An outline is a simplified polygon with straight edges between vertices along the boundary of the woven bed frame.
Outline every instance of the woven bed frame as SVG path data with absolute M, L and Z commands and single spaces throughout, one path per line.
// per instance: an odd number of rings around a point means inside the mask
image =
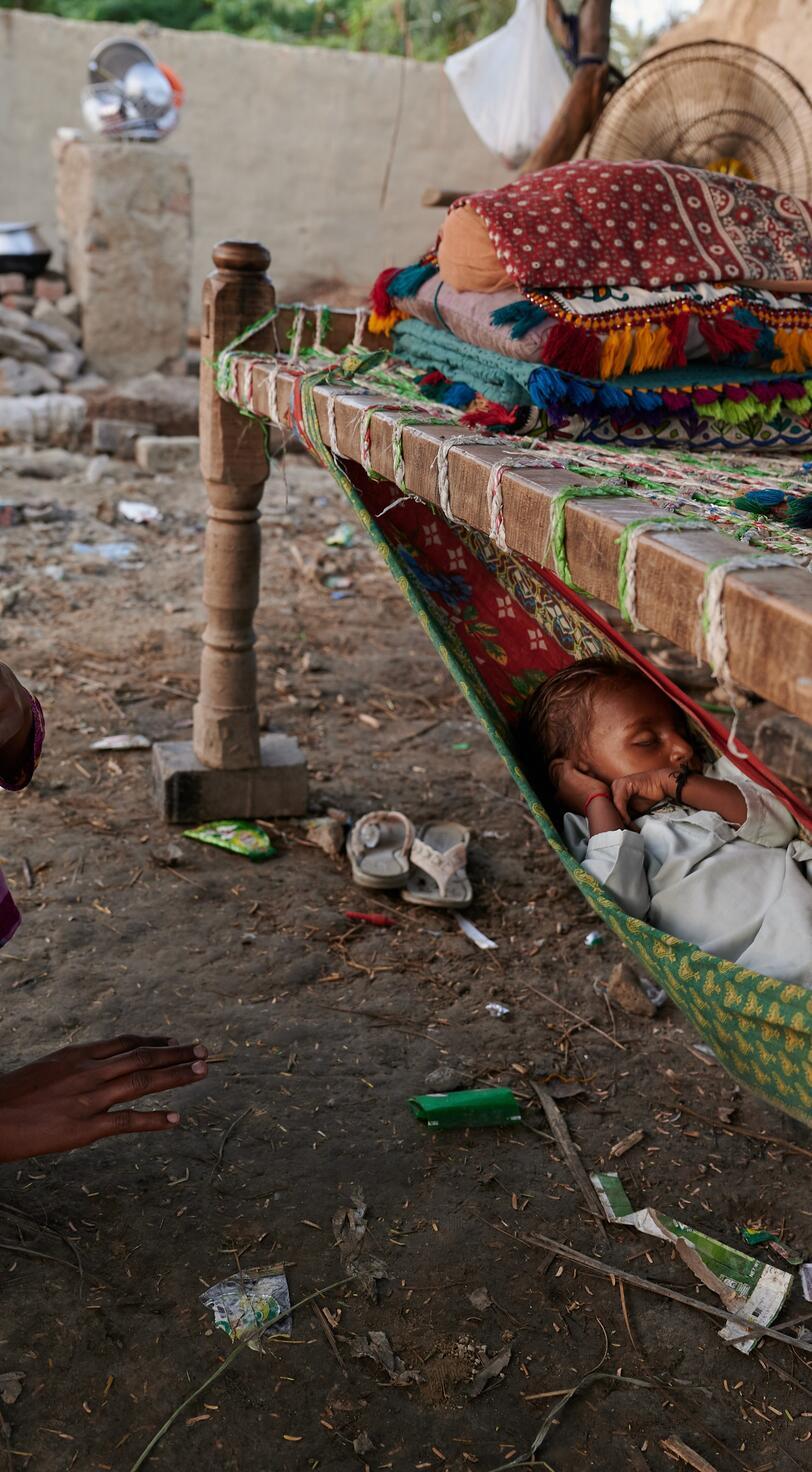
M 204 283 L 201 384 L 201 467 L 209 500 L 204 587 L 206 614 L 199 697 L 195 707 L 193 743 L 170 743 L 155 750 L 158 803 L 169 818 L 262 816 L 303 811 L 307 799 L 304 765 L 290 742 L 283 752 L 262 751 L 256 695 L 253 619 L 258 599 L 260 554 L 259 509 L 268 468 L 263 422 L 286 428 L 297 375 L 289 355 L 277 356 L 292 328 L 300 340 L 305 318 L 293 308 L 280 308 L 274 320 L 251 336 L 250 372 L 236 374 L 229 400 L 220 396 L 216 374 L 217 356 L 276 306 L 268 250 L 256 243 L 224 242 L 213 253 L 215 269 Z M 314 389 L 321 435 L 334 449 L 464 522 L 541 565 L 551 566 L 551 517 L 556 496 L 579 480 L 571 471 L 527 464 L 532 455 L 458 426 L 404 423 L 403 409 L 372 408 L 359 391 L 325 384 Z M 723 587 L 729 672 L 735 682 L 812 724 L 812 577 L 804 566 L 761 566 L 749 572 L 731 571 Z M 638 540 L 636 555 L 636 612 L 639 623 L 692 654 L 700 644 L 700 610 L 708 566 L 728 558 L 759 563 L 759 553 L 712 526 L 665 534 L 653 531 Z M 567 559 L 574 581 L 591 596 L 618 605 L 618 543 L 624 527 L 645 517 L 661 521 L 663 512 L 632 495 L 605 500 L 574 499 L 565 506 Z M 330 310 L 322 345 L 337 352 L 353 343 L 380 349 L 383 339 L 369 336 L 361 312 Z M 500 474 L 499 522 L 495 527 L 491 468 L 511 454 L 517 463 Z

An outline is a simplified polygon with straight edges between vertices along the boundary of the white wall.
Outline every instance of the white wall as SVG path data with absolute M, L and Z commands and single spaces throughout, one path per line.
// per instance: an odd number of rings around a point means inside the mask
M 194 190 L 193 304 L 209 265 L 211 245 L 227 236 L 261 239 L 273 252 L 272 273 L 282 296 L 359 299 L 383 265 L 408 263 L 432 243 L 441 213 L 420 208 L 420 197 L 425 186 L 466 189 L 503 183 L 509 175 L 477 140 L 439 66 L 374 55 L 245 41 L 224 34 L 163 31 L 143 36 L 149 48 L 180 74 L 188 96 L 178 131 L 156 147 L 178 149 L 190 158 Z M 89 53 L 100 40 L 129 30 L 0 9 L 0 219 L 36 220 L 57 247 L 50 141 L 58 126 L 82 126 L 79 99 Z M 391 159 L 389 185 L 381 201 Z

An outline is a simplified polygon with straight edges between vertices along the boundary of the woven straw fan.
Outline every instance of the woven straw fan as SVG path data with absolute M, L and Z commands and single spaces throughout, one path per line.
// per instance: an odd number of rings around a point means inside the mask
M 798 81 L 781 64 L 750 48 L 717 40 L 682 45 L 658 54 L 641 64 L 611 97 L 596 124 L 585 150 L 588 157 L 615 161 L 648 158 L 741 173 L 775 189 L 805 198 L 812 197 L 812 103 Z

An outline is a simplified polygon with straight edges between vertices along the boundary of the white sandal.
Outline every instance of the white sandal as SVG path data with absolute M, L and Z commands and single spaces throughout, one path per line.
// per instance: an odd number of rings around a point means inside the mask
M 354 882 L 361 887 L 369 889 L 398 889 L 409 876 L 409 857 L 415 837 L 414 824 L 403 814 L 396 811 L 377 811 L 365 815 L 358 820 L 351 830 L 347 843 L 347 850 Z
M 439 908 L 459 909 L 469 905 L 473 897 L 472 887 L 466 871 L 467 850 L 471 832 L 461 824 L 454 821 L 444 821 L 423 825 L 411 846 L 412 869 L 406 886 L 402 891 L 402 898 L 410 903 Z

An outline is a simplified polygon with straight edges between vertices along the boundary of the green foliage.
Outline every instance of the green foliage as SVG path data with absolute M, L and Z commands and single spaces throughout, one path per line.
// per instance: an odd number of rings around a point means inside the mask
M 288 43 L 336 46 L 355 50 L 412 56 L 422 60 L 444 60 L 449 54 L 496 30 L 510 18 L 516 0 L 0 0 L 0 7 L 52 12 L 65 18 L 93 20 L 113 25 L 150 21 L 164 28 L 223 31 L 249 38 Z M 612 58 L 625 72 L 631 69 L 661 32 L 683 16 L 685 8 L 676 0 L 657 29 L 641 23 L 633 30 L 615 21 L 612 33 Z M 565 9 L 578 9 L 576 0 L 565 0 Z
M 318 44 L 437 60 L 498 28 L 508 19 L 514 8 L 514 0 L 0 0 L 0 7 L 47 11 L 68 18 L 127 25 L 149 20 L 165 28 L 225 31 L 245 37 L 297 44 Z

